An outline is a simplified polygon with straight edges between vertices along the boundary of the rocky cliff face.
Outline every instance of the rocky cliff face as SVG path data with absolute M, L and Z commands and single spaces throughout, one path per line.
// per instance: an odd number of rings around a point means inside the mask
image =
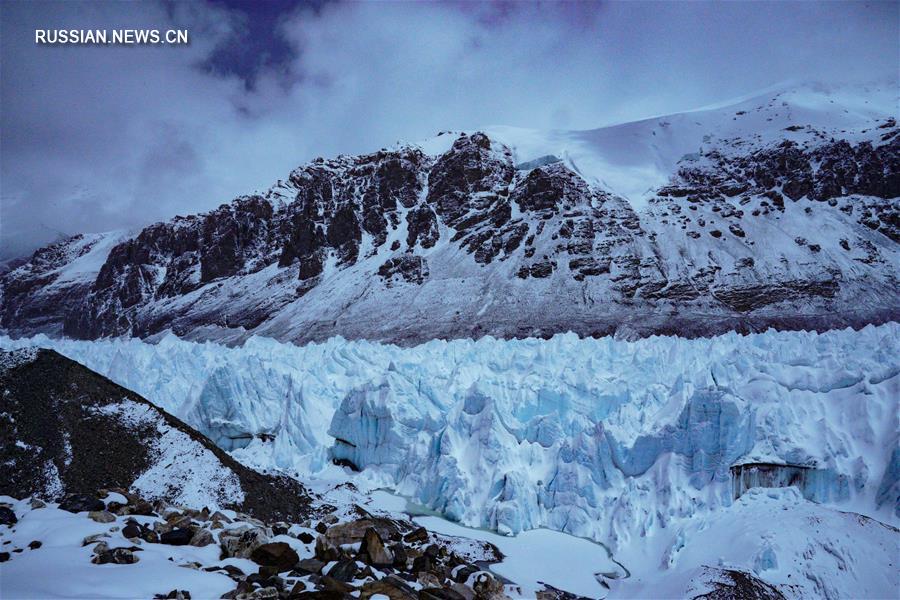
M 3 276 L 0 324 L 12 334 L 46 332 L 84 338 L 124 335 L 146 337 L 168 330 L 193 338 L 238 342 L 254 333 L 302 343 L 338 335 L 411 344 L 438 337 L 539 336 L 570 330 L 583 335 L 617 334 L 629 337 L 660 333 L 698 335 L 773 327 L 821 329 L 896 319 L 900 313 L 897 289 L 900 231 L 900 130 L 891 116 L 866 114 L 851 122 L 833 121 L 831 112 L 811 115 L 786 101 L 757 105 L 751 126 L 734 126 L 749 110 L 726 109 L 654 124 L 638 123 L 628 137 L 616 130 L 572 134 L 573 149 L 589 137 L 621 136 L 600 153 L 608 166 L 592 172 L 568 151 L 536 158 L 513 136 L 492 133 L 446 134 L 421 146 L 404 146 L 367 155 L 316 160 L 296 170 L 264 194 L 242 197 L 205 215 L 176 218 L 125 237 L 80 236 L 37 252 L 31 261 Z M 665 185 L 650 186 L 640 208 L 604 183 L 619 148 L 624 154 L 635 136 L 646 138 L 648 151 L 662 164 L 660 144 L 686 149 L 697 139 L 700 151 L 680 153 L 665 169 Z M 72 274 L 72 265 L 86 256 L 96 264 Z

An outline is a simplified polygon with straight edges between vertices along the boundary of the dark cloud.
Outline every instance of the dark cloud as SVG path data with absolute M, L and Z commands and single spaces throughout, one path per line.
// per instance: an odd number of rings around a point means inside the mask
M 107 3 L 4 2 L 0 7 L 0 45 L 4 68 L 0 84 L 0 239 L 3 257 L 29 250 L 61 231 L 68 233 L 140 226 L 154 220 L 209 209 L 240 194 L 266 187 L 297 165 L 316 156 L 373 150 L 401 139 L 416 140 L 443 130 L 502 124 L 541 128 L 584 128 L 699 107 L 786 81 L 896 78 L 898 64 L 898 4 L 886 2 L 792 2 L 429 3 L 249 2 L 217 0 L 209 2 Z M 192 44 L 178 47 L 46 47 L 33 44 L 34 28 L 189 28 Z

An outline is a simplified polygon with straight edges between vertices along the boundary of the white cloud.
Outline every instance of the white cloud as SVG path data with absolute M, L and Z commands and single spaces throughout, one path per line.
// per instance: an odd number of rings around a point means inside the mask
M 866 78 L 897 74 L 897 4 L 825 3 L 608 3 L 513 4 L 353 3 L 286 15 L 280 31 L 297 49 L 293 62 L 258 73 L 252 90 L 240 78 L 214 75 L 199 66 L 243 24 L 236 14 L 209 4 L 66 3 L 62 4 L 3 3 L 1 23 L 3 59 L 0 167 L 2 182 L 1 232 L 4 257 L 46 239 L 46 227 L 71 233 L 141 225 L 154 220 L 205 210 L 285 176 L 290 169 L 315 156 L 372 151 L 400 139 L 416 140 L 443 130 L 503 124 L 544 128 L 583 128 L 691 108 L 746 93 L 786 79 L 844 79 L 850 75 Z M 189 27 L 192 40 L 190 47 L 38 47 L 33 44 L 33 28 L 70 27 Z

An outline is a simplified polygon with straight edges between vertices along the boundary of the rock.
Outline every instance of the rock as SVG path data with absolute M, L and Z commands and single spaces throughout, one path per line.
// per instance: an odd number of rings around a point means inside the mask
M 96 534 L 93 534 L 85 537 L 82 542 L 82 546 L 86 546 L 90 544 L 100 542 L 104 538 L 109 538 L 110 536 L 105 533 L 100 533 Z
M 466 600 L 465 596 L 452 589 L 446 588 L 440 588 L 435 587 L 431 588 L 424 588 L 420 590 L 418 596 L 419 600 Z
M 210 515 L 209 520 L 214 521 L 220 521 L 226 523 L 230 523 L 233 521 L 227 516 L 218 510 Z
M 185 590 L 181 590 L 173 589 L 168 594 L 164 595 L 157 594 L 154 599 L 167 600 L 191 600 L 191 595 L 189 591 Z
M 0 552 L 0 563 L 4 562 L 9 561 L 11 556 L 9 552 Z
M 390 538 L 392 534 L 397 532 L 397 528 L 388 519 L 364 518 L 331 526 L 324 534 L 326 539 L 335 546 L 342 546 L 346 544 L 352 544 L 361 542 L 369 528 L 375 528 L 378 534 L 384 539 Z
M 454 569 L 452 577 L 455 582 L 466 583 L 470 576 L 480 571 L 480 569 L 472 565 L 463 565 L 455 569 Z
M 360 600 L 367 600 L 373 596 L 378 595 L 386 596 L 391 600 L 416 600 L 418 597 L 416 593 L 408 584 L 398 577 L 391 575 L 380 580 L 368 582 L 362 586 L 359 596 Z
M 97 564 L 132 564 L 138 562 L 138 558 L 131 550 L 124 548 L 116 548 L 111 550 L 106 550 L 98 554 L 92 559 L 92 563 Z
M 232 565 L 224 565 L 220 566 L 205 567 L 203 570 L 208 572 L 223 571 L 231 578 L 236 581 L 243 581 L 246 577 L 245 573 L 237 567 Z
M 88 516 L 94 521 L 100 523 L 110 523 L 116 521 L 116 516 L 110 512 L 103 510 L 98 511 L 91 511 Z
M 484 571 L 476 576 L 473 588 L 477 596 L 486 600 L 509 600 L 505 592 L 503 583 Z
M 358 566 L 354 560 L 346 559 L 338 561 L 328 572 L 327 575 L 332 578 L 344 582 L 349 582 L 353 580 L 358 570 Z
M 204 547 L 215 542 L 211 532 L 204 528 L 199 528 L 190 540 L 189 545 L 199 547 Z
M 277 600 L 279 597 L 279 590 L 273 586 L 260 588 L 249 593 L 236 596 L 236 600 Z
M 28 545 L 28 548 L 33 550 L 36 549 L 40 548 L 42 546 L 42 542 L 37 540 L 33 540 L 35 541 L 31 541 Z
M 456 592 L 462 596 L 467 600 L 475 600 L 476 596 L 473 590 L 465 585 L 457 582 L 450 583 L 450 589 Z
M 101 500 L 94 496 L 83 494 L 71 494 L 65 498 L 59 506 L 59 509 L 74 513 L 83 512 L 105 511 L 106 507 Z
M 276 568 L 278 573 L 291 570 L 298 563 L 299 559 L 297 554 L 290 545 L 284 542 L 275 542 L 261 545 L 252 551 L 250 558 L 252 561 L 259 565 Z
M 258 547 L 270 541 L 264 528 L 245 525 L 232 529 L 222 530 L 219 536 L 219 541 L 223 554 L 223 558 L 235 557 L 236 558 L 249 558 L 253 551 Z
M 179 528 L 162 534 L 159 539 L 161 544 L 174 545 L 178 546 L 190 544 L 194 534 L 190 529 L 184 528 Z
M 391 545 L 391 551 L 394 557 L 394 566 L 403 570 L 406 566 L 408 561 L 408 553 L 402 543 L 397 542 Z
M 304 574 L 320 574 L 323 568 L 327 563 L 324 561 L 319 560 L 315 558 L 311 558 L 305 559 L 299 561 L 296 567 L 296 570 Z
M 336 545 L 331 543 L 325 536 L 321 535 L 316 539 L 315 554 L 315 558 L 325 562 L 337 560 L 341 557 L 341 551 Z
M 46 507 L 46 503 L 37 498 L 31 498 L 29 502 L 29 506 L 33 509 L 41 509 Z
M 170 525 L 172 529 L 182 529 L 189 528 L 192 523 L 192 517 L 188 515 L 182 514 L 176 512 L 169 515 L 166 519 L 166 523 Z
M 105 541 L 101 541 L 94 546 L 91 553 L 99 555 L 108 550 L 108 545 Z
M 323 590 L 332 591 L 349 594 L 357 590 L 352 584 L 350 584 L 328 576 L 323 576 L 318 584 L 321 585 Z
M 310 533 L 305 531 L 298 534 L 297 537 L 298 540 L 305 544 L 309 544 L 315 542 L 315 537 Z
M 306 590 L 306 584 L 302 581 L 297 581 L 291 589 L 289 593 L 290 598 L 297 595 Z
M 150 516 L 157 516 L 152 505 L 148 502 L 147 502 L 138 498 L 129 502 L 129 504 L 118 508 L 117 512 L 120 516 L 127 515 Z
M 246 594 L 252 593 L 253 589 L 253 585 L 245 581 L 239 581 L 236 589 L 223 595 L 221 599 L 235 599 Z
M 438 588 L 442 587 L 443 582 L 436 574 L 429 572 L 419 572 L 417 575 L 416 580 L 422 588 Z
M 5 525 L 10 526 L 16 524 L 18 520 L 16 515 L 14 511 L 10 508 L 5 506 L 0 506 L 0 525 Z
M 415 572 L 425 572 L 430 571 L 433 567 L 433 562 L 431 558 L 424 554 L 414 558 L 412 566 L 412 570 Z
M 365 562 L 376 567 L 381 566 L 389 566 L 393 564 L 394 560 L 393 553 L 385 545 L 377 531 L 373 527 L 366 530 L 359 553 L 360 558 Z
M 158 521 L 153 523 L 153 529 L 159 536 L 172 530 L 172 526 L 167 523 Z
M 424 527 L 420 527 L 404 535 L 403 540 L 408 543 L 417 543 L 424 542 L 428 540 L 428 532 Z
M 136 521 L 129 521 L 122 530 L 122 535 L 126 538 L 130 539 L 135 538 L 141 538 L 142 532 L 141 528 Z

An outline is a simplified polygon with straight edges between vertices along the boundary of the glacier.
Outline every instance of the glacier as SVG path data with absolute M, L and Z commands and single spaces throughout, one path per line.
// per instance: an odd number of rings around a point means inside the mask
M 344 477 L 367 489 L 388 488 L 461 523 L 509 534 L 544 527 L 604 542 L 614 552 L 658 530 L 677 527 L 686 518 L 731 506 L 738 495 L 731 469 L 774 464 L 775 474 L 757 475 L 753 486 L 797 485 L 803 497 L 896 524 L 900 518 L 900 455 L 898 448 L 898 399 L 900 395 L 900 324 L 891 323 L 855 331 L 735 333 L 709 338 L 655 337 L 632 341 L 559 334 L 550 339 L 433 341 L 411 348 L 337 338 L 301 347 L 255 336 L 240 347 L 185 341 L 169 334 L 154 344 L 132 339 L 78 340 L 0 337 L 0 348 L 50 347 L 142 395 L 205 434 L 248 466 L 285 472 L 303 479 Z M 790 469 L 807 473 L 792 479 Z

